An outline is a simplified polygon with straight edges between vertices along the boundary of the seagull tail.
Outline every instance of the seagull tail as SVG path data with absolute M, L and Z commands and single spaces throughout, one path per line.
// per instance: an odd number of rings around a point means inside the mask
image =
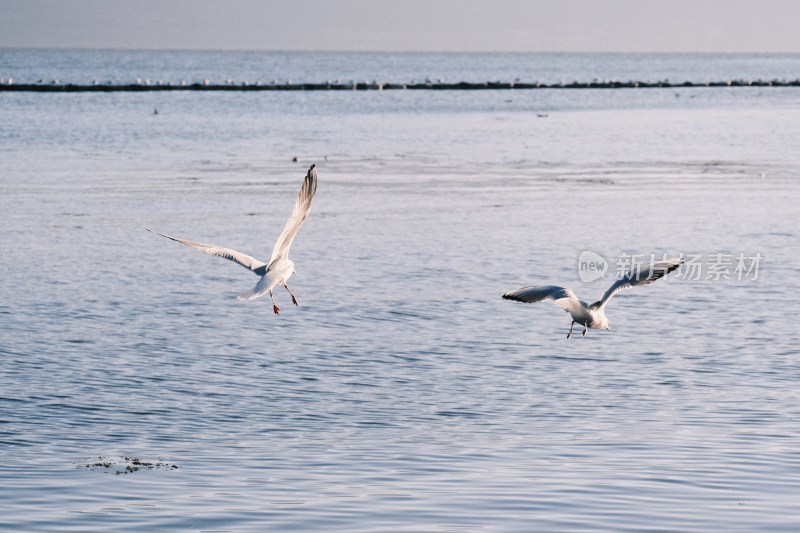
M 237 296 L 238 301 L 251 301 L 257 299 L 261 297 L 268 292 L 266 289 L 259 290 L 258 285 L 253 288 Z
M 241 301 L 251 301 L 261 297 L 270 292 L 277 283 L 270 280 L 268 276 L 264 275 L 253 288 L 239 295 L 237 299 Z

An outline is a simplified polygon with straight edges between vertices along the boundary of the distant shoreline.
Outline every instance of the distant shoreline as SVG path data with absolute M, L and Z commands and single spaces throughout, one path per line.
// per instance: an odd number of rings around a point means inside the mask
M 651 88 L 693 88 L 716 87 L 800 87 L 800 79 L 788 81 L 784 80 L 731 80 L 723 81 L 674 83 L 667 81 L 646 82 L 642 81 L 621 81 L 553 83 L 507 82 L 467 82 L 449 83 L 439 82 L 405 83 L 356 82 L 348 83 L 247 83 L 224 83 L 226 84 L 160 82 L 156 84 L 135 83 L 131 84 L 58 84 L 32 83 L 16 84 L 7 82 L 0 85 L 0 92 L 142 92 L 165 91 L 357 91 L 380 90 L 507 90 L 556 89 L 628 89 Z

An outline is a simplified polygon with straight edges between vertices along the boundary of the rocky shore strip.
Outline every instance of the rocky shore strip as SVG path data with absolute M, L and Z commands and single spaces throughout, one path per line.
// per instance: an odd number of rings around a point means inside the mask
M 150 82 L 146 83 L 140 82 L 128 84 L 104 83 L 81 84 L 52 82 L 28 83 L 16 83 L 12 80 L 1 80 L 0 85 L 0 92 L 141 92 L 164 91 L 357 91 L 380 90 L 512 90 L 551 89 L 620 89 L 730 87 L 800 87 L 800 79 L 795 80 L 735 80 L 702 82 L 638 81 L 606 81 L 549 83 L 509 82 L 462 82 L 454 83 L 440 82 L 400 83 L 365 82 L 335 83 L 245 82 L 240 83 L 229 81 L 224 83 Z

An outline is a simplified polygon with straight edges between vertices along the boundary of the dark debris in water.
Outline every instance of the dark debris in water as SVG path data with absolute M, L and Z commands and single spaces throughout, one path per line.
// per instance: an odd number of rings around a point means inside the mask
M 128 474 L 142 470 L 162 469 L 167 470 L 178 470 L 178 465 L 157 461 L 146 461 L 139 458 L 126 456 L 122 458 L 114 459 L 99 457 L 97 462 L 83 464 L 79 464 L 77 468 L 103 471 L 107 473 L 114 473 L 115 475 Z

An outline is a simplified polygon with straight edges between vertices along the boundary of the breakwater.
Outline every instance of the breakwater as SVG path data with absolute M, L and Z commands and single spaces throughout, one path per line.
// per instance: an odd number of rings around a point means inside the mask
M 639 81 L 606 81 L 549 83 L 529 82 L 435 82 L 403 83 L 357 82 L 344 83 L 330 82 L 323 83 L 259 82 L 238 82 L 212 83 L 207 81 L 200 83 L 175 82 L 135 83 L 125 84 L 96 82 L 89 84 L 63 83 L 56 82 L 16 83 L 12 80 L 3 80 L 0 84 L 0 92 L 140 92 L 163 91 L 358 91 L 381 90 L 502 90 L 561 89 L 626 89 L 671 88 L 736 87 L 800 87 L 800 79 L 794 80 L 734 80 L 701 82 Z

